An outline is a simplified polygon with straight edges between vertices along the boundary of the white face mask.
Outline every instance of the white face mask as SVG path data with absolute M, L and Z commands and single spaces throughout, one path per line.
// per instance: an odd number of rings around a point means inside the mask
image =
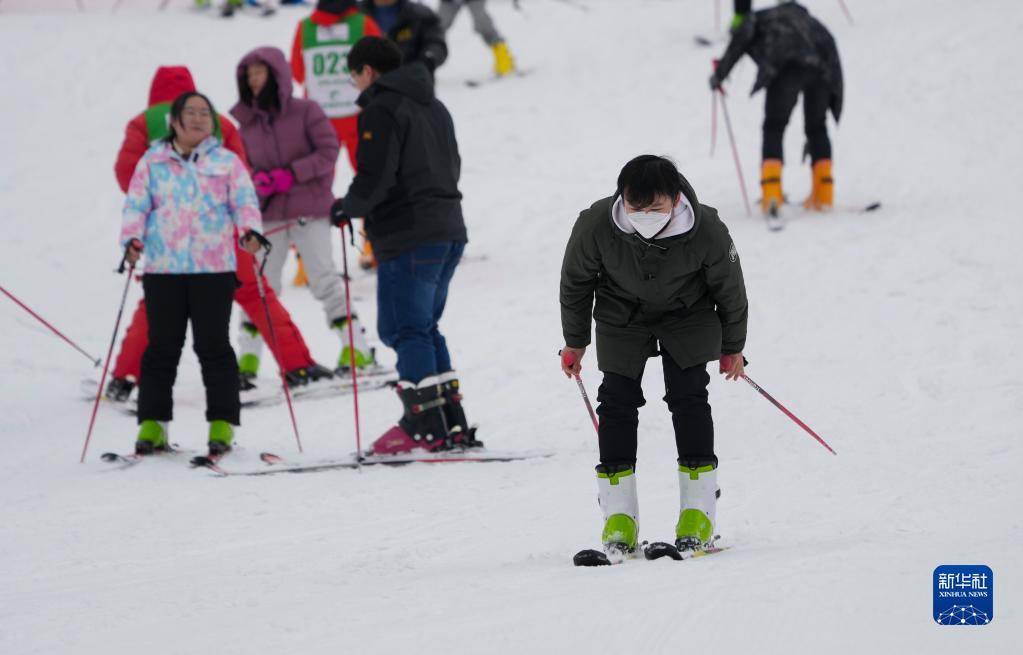
M 626 217 L 640 235 L 646 239 L 652 239 L 669 221 L 672 215 L 672 211 L 662 213 L 654 212 L 626 212 Z

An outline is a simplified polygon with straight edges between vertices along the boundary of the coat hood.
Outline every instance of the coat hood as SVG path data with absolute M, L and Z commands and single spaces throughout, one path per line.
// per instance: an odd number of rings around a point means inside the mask
M 402 66 L 382 76 L 370 87 L 363 92 L 358 99 L 358 104 L 363 108 L 379 93 L 385 89 L 401 94 L 420 104 L 426 105 L 434 100 L 433 82 L 429 70 L 420 61 Z
M 357 0 L 319 0 L 316 4 L 316 11 L 340 15 L 357 7 Z
M 246 70 L 249 65 L 255 63 L 262 63 L 268 66 L 270 73 L 278 87 L 278 97 L 282 111 L 286 109 L 293 93 L 292 73 L 284 53 L 278 48 L 270 46 L 263 46 L 255 49 L 246 54 L 240 61 L 236 70 L 236 77 L 239 93 L 239 98 L 246 98 L 248 87 L 246 79 Z M 239 105 L 246 106 L 246 102 Z M 254 105 L 249 107 L 255 109 Z
M 148 106 L 152 106 L 160 103 L 171 102 L 183 93 L 196 91 L 195 83 L 188 68 L 183 66 L 166 66 L 157 68 L 151 83 Z
M 371 11 L 376 9 L 376 4 L 375 0 L 363 0 L 362 5 L 365 9 Z M 397 0 L 396 4 L 397 5 L 399 13 L 407 3 L 407 0 Z
M 673 208 L 672 220 L 676 219 L 676 213 L 679 222 L 685 222 L 685 229 L 677 231 L 670 236 L 682 236 L 684 240 L 688 240 L 694 236 L 700 227 L 702 215 L 702 209 L 694 189 L 685 177 L 680 173 L 681 190 L 684 202 L 679 204 L 688 204 L 688 212 L 681 211 L 678 204 Z M 636 233 L 623 228 L 621 224 L 625 216 L 615 218 L 616 209 L 622 196 L 621 192 L 617 191 L 608 199 L 607 215 L 614 229 L 611 231 L 616 235 L 631 235 Z M 684 216 L 687 212 L 690 216 Z M 644 243 L 648 241 L 641 239 Z

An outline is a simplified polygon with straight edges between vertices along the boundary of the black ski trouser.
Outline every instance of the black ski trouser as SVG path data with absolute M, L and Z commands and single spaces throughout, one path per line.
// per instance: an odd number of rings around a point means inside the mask
M 192 326 L 193 348 L 200 361 L 206 394 L 206 421 L 224 420 L 234 425 L 240 425 L 239 375 L 236 358 L 229 339 L 230 314 L 237 283 L 234 272 L 196 274 L 145 274 L 142 278 L 148 316 L 148 346 L 142 358 L 138 405 L 138 421 L 148 420 L 169 421 L 173 418 L 172 392 L 188 324 Z
M 716 463 L 713 422 L 707 389 L 710 379 L 704 364 L 681 369 L 665 350 L 661 354 L 665 385 L 664 399 L 671 413 L 679 462 Z M 641 387 L 642 371 L 636 380 L 616 373 L 606 372 L 597 396 L 598 404 L 597 413 L 600 417 L 598 434 L 601 465 L 609 466 L 625 464 L 635 466 L 638 442 L 638 409 L 646 404 Z
M 782 70 L 766 89 L 765 112 L 763 132 L 762 160 L 775 159 L 783 160 L 783 137 L 791 114 L 798 100 L 799 94 L 803 93 L 804 126 L 811 162 L 831 158 L 831 145 L 827 130 L 826 117 L 832 93 L 820 72 L 814 68 L 790 65 Z

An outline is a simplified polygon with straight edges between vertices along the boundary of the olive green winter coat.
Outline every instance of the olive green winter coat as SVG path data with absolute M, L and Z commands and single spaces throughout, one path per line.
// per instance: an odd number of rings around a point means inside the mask
M 699 204 L 692 188 L 683 177 L 683 189 L 695 216 L 694 226 L 684 234 L 647 242 L 637 234 L 626 234 L 615 223 L 611 211 L 617 196 L 601 199 L 579 215 L 567 245 L 561 275 L 560 299 L 563 334 L 567 346 L 581 348 L 590 344 L 591 311 L 596 324 L 598 366 L 601 371 L 617 373 L 635 379 L 641 375 L 647 359 L 658 353 L 658 341 L 682 369 L 742 351 L 745 345 L 748 305 L 739 257 L 727 229 L 714 208 Z

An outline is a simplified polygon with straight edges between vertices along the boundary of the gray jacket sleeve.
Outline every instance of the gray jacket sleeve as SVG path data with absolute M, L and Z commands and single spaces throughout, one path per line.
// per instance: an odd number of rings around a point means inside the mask
M 710 297 L 714 302 L 722 327 L 722 354 L 734 354 L 742 351 L 745 347 L 748 313 L 748 304 L 741 265 L 737 251 L 726 227 L 715 214 L 705 218 L 709 243 L 703 266 Z
M 560 300 L 562 328 L 566 346 L 580 348 L 590 345 L 591 339 L 592 312 L 595 292 L 598 284 L 601 267 L 601 257 L 594 233 L 592 218 L 589 211 L 584 211 L 577 220 L 567 245 L 562 266 L 560 285 Z

